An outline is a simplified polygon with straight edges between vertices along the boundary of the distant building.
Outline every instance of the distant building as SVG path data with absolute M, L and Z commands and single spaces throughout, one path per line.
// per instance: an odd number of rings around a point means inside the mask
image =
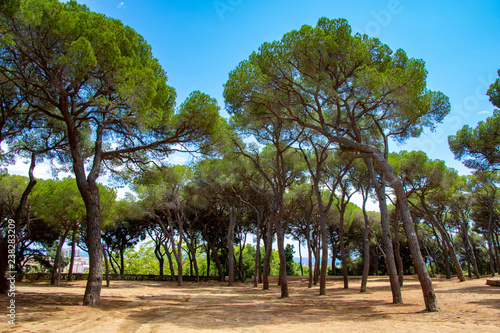
M 69 258 L 71 258 L 71 248 L 63 248 L 63 251 L 62 249 L 64 256 L 65 256 Z M 76 248 L 75 249 L 75 257 L 80 257 L 80 249 Z
M 80 256 L 80 251 L 79 249 L 75 249 L 75 253 L 74 264 L 72 273 L 84 273 L 88 271 L 89 269 L 89 258 Z M 71 249 L 67 248 L 66 247 L 63 251 L 63 252 L 66 257 L 71 258 Z M 63 268 L 62 273 L 69 273 L 70 263 L 68 265 Z

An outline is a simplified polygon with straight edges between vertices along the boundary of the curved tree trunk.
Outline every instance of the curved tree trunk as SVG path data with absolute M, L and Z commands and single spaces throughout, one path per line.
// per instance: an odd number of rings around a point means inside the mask
M 403 303 L 400 286 L 400 284 L 395 262 L 393 245 L 391 235 L 389 220 L 389 216 L 386 201 L 385 178 L 383 175 L 380 183 L 377 179 L 371 160 L 367 159 L 364 161 L 369 171 L 371 180 L 375 190 L 379 203 L 381 218 L 381 224 L 385 251 L 386 257 L 385 255 L 387 270 L 390 281 L 393 303 L 396 304 Z
M 301 248 L 301 244 L 300 237 L 296 240 L 298 240 L 298 244 L 299 258 L 299 263 L 301 272 L 301 276 L 305 275 L 304 274 L 303 269 L 302 257 Z
M 261 238 L 260 231 L 260 223 L 259 223 L 256 229 L 256 252 L 254 268 L 254 287 L 258 287 L 258 279 L 260 275 L 261 256 L 260 255 L 260 240 L 261 242 L 260 236 Z
M 360 292 L 366 292 L 367 281 L 369 273 L 370 263 L 370 256 L 369 233 L 369 221 L 368 216 L 366 210 L 366 202 L 368 198 L 368 190 L 366 194 L 367 195 L 363 194 L 363 199 L 362 210 L 365 224 L 365 228 L 363 234 L 363 269 L 362 280 L 360 290 Z
M 52 274 L 51 279 L 51 285 L 61 286 L 60 285 L 61 266 L 62 248 L 63 246 L 68 234 L 69 234 L 70 229 L 69 227 L 65 229 L 64 233 L 61 237 L 57 248 L 56 255 L 54 262 Z
M 13 269 L 9 268 L 8 237 L 3 235 L 0 230 L 0 294 L 6 294 L 10 288 L 10 284 L 8 280 L 9 271 Z M 34 177 L 34 169 L 36 165 L 36 153 L 32 153 L 31 157 L 31 161 L 28 173 L 29 177 L 29 181 L 27 186 L 22 195 L 19 203 L 16 209 L 14 216 L 14 220 L 15 226 L 14 233 L 15 235 L 19 227 L 22 214 L 26 206 L 27 201 L 29 195 L 36 184 L 36 180 Z M 16 240 L 16 246 L 23 240 Z
M 397 266 L 400 287 L 404 286 L 403 285 L 404 279 L 404 267 L 403 262 L 401 256 L 400 240 L 399 233 L 399 225 L 398 221 L 400 216 L 400 209 L 398 203 L 396 203 L 396 217 L 394 221 L 394 235 L 395 251 L 395 255 Z
M 431 279 L 427 270 L 424 259 L 420 251 L 420 247 L 408 204 L 408 199 L 403 185 L 400 178 L 396 174 L 382 154 L 379 149 L 371 145 L 354 141 L 346 137 L 335 135 L 325 127 L 305 123 L 297 119 L 300 124 L 317 131 L 323 135 L 331 142 L 341 144 L 351 148 L 361 153 L 365 153 L 376 162 L 393 189 L 398 201 L 400 202 L 401 213 L 403 224 L 408 241 L 408 244 L 419 279 L 423 293 L 425 306 L 427 311 L 439 311 L 436 296 L 433 288 Z
M 452 260 L 456 269 L 459 281 L 461 282 L 465 281 L 465 278 L 457 256 L 452 242 L 447 232 L 442 225 L 437 219 L 435 215 L 431 213 L 426 204 L 422 196 L 420 200 L 425 212 L 430 219 L 432 223 L 439 231 L 443 241 L 443 246 L 447 248 L 448 253 Z
M 165 245 L 167 244 L 163 244 L 164 249 L 166 254 L 169 265 L 169 269 L 171 277 L 171 281 L 175 281 L 175 272 L 172 257 L 171 252 L 168 246 Z
M 395 178 L 390 178 L 393 187 L 400 203 L 401 213 L 404 228 L 407 236 L 408 244 L 415 268 L 422 288 L 426 310 L 432 312 L 440 311 L 430 276 L 425 265 L 425 262 L 421 253 L 416 232 L 413 223 L 407 199 L 406 194 L 400 180 L 394 175 Z
M 219 276 L 219 281 L 224 281 L 224 274 L 223 269 L 217 249 L 215 247 L 214 241 L 210 240 L 206 232 L 206 231 L 205 227 L 202 231 L 203 236 L 207 242 L 209 247 L 211 251 L 211 253 L 217 268 Z
M 84 201 L 86 205 L 87 217 L 87 232 L 86 243 L 89 255 L 89 271 L 83 304 L 85 305 L 96 306 L 100 304 L 100 296 L 103 278 L 103 272 L 101 234 L 101 222 L 100 209 L 99 194 L 97 184 L 94 183 L 95 186 L 90 187 L 88 195 L 85 195 Z M 82 197 L 84 196 L 82 192 Z
M 104 259 L 105 265 L 106 283 L 106 287 L 110 288 L 110 283 L 109 266 L 109 261 L 105 250 L 103 245 L 102 253 L 103 252 Z M 69 280 L 69 275 L 68 278 Z

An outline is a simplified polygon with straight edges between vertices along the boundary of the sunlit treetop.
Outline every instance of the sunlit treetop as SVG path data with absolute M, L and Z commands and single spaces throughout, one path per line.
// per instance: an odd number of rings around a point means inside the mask
M 238 116 L 244 113 L 254 114 L 256 118 L 264 119 L 265 115 L 296 122 L 307 127 L 322 129 L 327 128 L 336 135 L 345 136 L 357 141 L 369 141 L 366 134 L 377 125 L 378 131 L 399 141 L 420 135 L 425 126 L 432 130 L 450 111 L 448 98 L 441 93 L 428 90 L 426 86 L 427 71 L 422 60 L 409 58 L 401 48 L 394 52 L 378 39 L 359 34 L 353 35 L 349 25 L 345 19 L 332 20 L 321 18 L 315 28 L 305 25 L 301 29 L 289 32 L 280 40 L 264 44 L 246 60 L 241 62 L 231 73 L 225 86 L 224 95 L 229 113 Z

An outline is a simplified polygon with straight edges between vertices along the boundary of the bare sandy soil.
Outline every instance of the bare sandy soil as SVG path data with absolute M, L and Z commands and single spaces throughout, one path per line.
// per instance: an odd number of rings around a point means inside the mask
M 368 292 L 359 294 L 360 279 L 350 279 L 350 289 L 343 289 L 343 282 L 338 279 L 328 281 L 327 296 L 318 296 L 318 287 L 308 289 L 306 278 L 292 277 L 290 285 L 290 298 L 280 300 L 275 278 L 272 288 L 266 291 L 252 287 L 251 283 L 237 283 L 235 287 L 228 287 L 222 282 L 185 282 L 184 287 L 177 287 L 174 282 L 132 281 L 112 281 L 111 288 L 102 287 L 102 305 L 94 308 L 81 306 L 86 281 L 66 283 L 57 288 L 44 283 L 18 283 L 16 298 L 16 326 L 8 324 L 6 315 L 9 298 L 0 294 L 0 302 L 3 314 L 0 323 L 0 332 L 222 332 L 228 331 L 245 332 L 432 332 L 500 332 L 500 288 L 485 285 L 485 278 L 458 283 L 457 280 L 434 279 L 434 285 L 442 312 L 430 313 L 424 311 L 422 293 L 417 280 L 413 277 L 406 277 L 403 292 L 404 305 L 392 305 L 388 279 L 381 277 L 371 277 L 368 282 Z

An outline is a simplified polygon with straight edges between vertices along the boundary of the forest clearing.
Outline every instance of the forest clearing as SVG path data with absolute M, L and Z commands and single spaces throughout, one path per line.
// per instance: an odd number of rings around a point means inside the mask
M 324 1 L 320 5 L 297 1 L 274 7 L 277 2 L 224 0 L 211 2 L 64 0 L 0 0 L 0 306 L 3 310 L 0 332 L 399 332 L 500 332 L 500 287 L 487 285 L 487 278 L 500 282 L 500 68 L 495 54 L 499 54 L 500 0 L 459 4 L 455 1 L 423 2 L 393 0 L 352 2 Z
M 350 330 L 354 332 L 458 332 L 498 332 L 500 328 L 500 288 L 486 285 L 485 279 L 468 279 L 460 284 L 455 278 L 448 280 L 442 278 L 432 279 L 441 310 L 440 312 L 426 312 L 421 302 L 422 292 L 416 276 L 406 276 L 402 290 L 404 305 L 392 305 L 389 279 L 385 276 L 370 276 L 366 293 L 359 293 L 360 278 L 350 277 L 353 286 L 349 289 L 343 289 L 341 277 L 329 277 L 327 283 L 327 296 L 317 296 L 317 288 L 307 288 L 307 277 L 289 277 L 290 297 L 284 299 L 280 298 L 277 277 L 272 276 L 270 290 L 254 289 L 251 282 L 237 283 L 232 288 L 220 281 L 198 282 L 186 282 L 183 287 L 177 287 L 175 282 L 139 281 L 112 281 L 111 288 L 102 288 L 101 307 L 82 306 L 81 302 L 85 281 L 73 281 L 58 288 L 51 286 L 46 282 L 34 283 L 18 283 L 16 296 L 17 320 L 15 328 L 5 322 L 0 323 L 0 331 L 6 332 L 211 332 L 235 331 L 240 332 L 331 332 Z

